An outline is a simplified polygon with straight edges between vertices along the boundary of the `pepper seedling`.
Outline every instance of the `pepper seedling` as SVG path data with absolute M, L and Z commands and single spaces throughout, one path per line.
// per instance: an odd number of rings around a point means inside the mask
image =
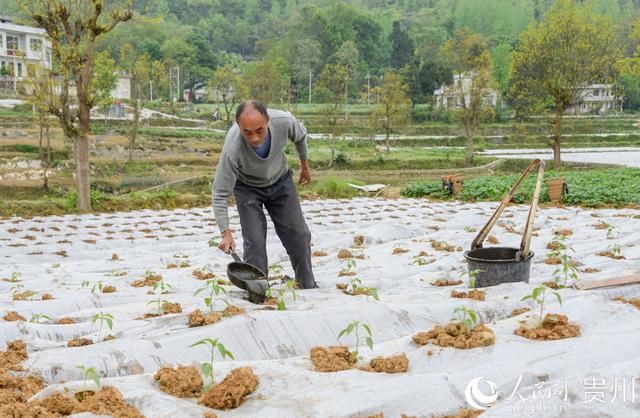
M 477 319 L 477 315 L 475 311 L 471 309 L 464 307 L 458 307 L 454 309 L 453 314 L 456 316 L 451 320 L 457 320 L 464 326 L 466 335 L 468 335 L 474 327 L 476 323 Z
M 469 287 L 473 289 L 477 288 L 476 287 L 476 278 L 478 273 L 484 272 L 484 270 L 478 269 L 474 269 L 476 270 L 465 271 L 460 274 L 460 278 L 462 279 L 466 276 L 470 277 L 469 278 Z
M 535 302 L 539 304 L 540 308 L 539 322 L 539 326 L 542 326 L 543 321 L 544 305 L 546 296 L 547 286 L 542 285 L 533 289 L 532 293 L 521 298 L 521 302 L 530 299 L 534 300 Z M 562 304 L 562 299 L 559 293 L 554 291 L 553 293 L 556 297 L 561 306 Z
M 204 302 L 206 306 L 210 309 L 210 312 L 213 312 L 214 301 L 214 295 L 216 299 L 221 293 L 228 297 L 227 291 L 220 285 L 220 279 L 211 279 L 206 281 L 207 285 L 199 289 L 194 292 L 194 296 L 196 296 L 200 293 L 204 291 L 209 291 L 209 296 L 204 298 Z M 228 306 L 229 304 L 228 299 L 224 298 L 223 300 Z
M 233 355 L 218 339 L 207 338 L 200 340 L 189 346 L 194 347 L 200 345 L 208 345 L 210 352 L 210 362 L 205 362 L 201 364 L 201 368 L 204 375 L 209 378 L 210 382 L 207 386 L 211 385 L 215 382 L 214 377 L 214 363 L 216 348 L 223 360 L 228 357 L 235 360 Z
M 108 327 L 110 331 L 111 331 L 113 327 L 113 317 L 111 314 L 100 312 L 101 313 L 93 314 L 91 322 L 94 323 L 98 320 L 100 322 L 98 332 L 98 341 L 100 340 L 102 328 L 105 323 Z
M 357 361 L 359 357 L 359 349 L 361 341 L 361 338 L 359 334 L 361 328 L 365 331 L 367 335 L 363 337 L 366 345 L 372 350 L 373 346 L 372 334 L 371 329 L 369 325 L 360 321 L 352 321 L 342 330 L 340 332 L 338 336 L 339 341 L 341 337 L 349 335 L 353 333 L 355 334 L 356 346 L 355 350 L 351 353 L 354 361 Z
M 97 371 L 92 367 L 86 367 L 83 365 L 75 366 L 82 371 L 83 375 L 83 387 L 81 392 L 82 396 L 82 400 L 84 400 L 84 395 L 86 391 L 86 384 L 88 379 L 92 379 L 98 388 L 100 387 L 100 377 Z

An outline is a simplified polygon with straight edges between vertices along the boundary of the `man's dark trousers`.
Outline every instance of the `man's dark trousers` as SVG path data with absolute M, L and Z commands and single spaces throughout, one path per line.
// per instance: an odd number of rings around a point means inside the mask
M 268 274 L 268 262 L 266 248 L 267 225 L 263 207 L 267 210 L 277 233 L 290 258 L 298 285 L 304 289 L 316 287 L 311 264 L 311 235 L 302 213 L 298 196 L 292 178 L 292 172 L 290 170 L 271 186 L 262 188 L 252 187 L 237 180 L 234 192 L 242 230 L 244 261 L 259 268 L 264 272 Z

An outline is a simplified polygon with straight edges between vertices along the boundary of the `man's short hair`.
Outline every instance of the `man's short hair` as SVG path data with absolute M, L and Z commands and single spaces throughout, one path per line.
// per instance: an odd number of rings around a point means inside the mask
M 246 100 L 239 104 L 237 108 L 235 118 L 238 123 L 239 118 L 244 112 L 247 108 L 252 108 L 256 110 L 265 117 L 266 120 L 269 121 L 269 117 L 266 106 L 261 101 L 250 99 L 252 100 Z

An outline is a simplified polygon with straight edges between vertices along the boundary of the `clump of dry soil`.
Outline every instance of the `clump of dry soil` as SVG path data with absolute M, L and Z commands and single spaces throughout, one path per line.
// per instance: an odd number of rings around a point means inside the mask
M 475 289 L 473 289 L 468 292 L 453 290 L 451 292 L 451 297 L 456 298 L 465 298 L 472 299 L 480 301 L 484 301 L 485 300 L 486 292 Z
M 449 323 L 444 326 L 440 325 L 436 325 L 433 329 L 427 332 L 420 332 L 412 337 L 413 341 L 419 345 L 433 344 L 444 347 L 452 347 L 460 349 L 466 349 L 489 346 L 495 344 L 495 334 L 483 324 L 478 325 L 468 332 L 462 323 Z
M 196 397 L 200 396 L 203 386 L 203 382 L 199 372 L 195 367 L 179 365 L 177 368 L 167 367 L 162 367 L 154 376 L 154 380 L 158 382 L 159 388 L 164 392 L 177 397 Z
M 311 360 L 314 366 L 314 370 L 321 372 L 332 372 L 346 370 L 352 368 L 355 363 L 353 356 L 348 347 L 344 346 L 331 346 L 327 347 L 313 347 L 310 352 Z
M 85 391 L 78 399 L 61 392 L 56 392 L 39 401 L 33 402 L 34 406 L 40 406 L 56 416 L 74 414 L 85 412 L 91 413 L 95 415 L 104 415 L 111 416 L 115 418 L 145 418 L 138 410 L 127 403 L 120 392 L 116 388 L 109 386 L 103 386 L 97 392 Z
M 229 317 L 237 315 L 244 314 L 245 310 L 237 306 L 233 305 L 228 305 L 222 312 L 222 316 L 225 317 Z
M 242 404 L 247 396 L 255 391 L 259 383 L 259 380 L 250 367 L 241 367 L 232 370 L 225 378 L 222 382 L 214 386 L 201 396 L 198 403 L 211 408 L 226 410 L 236 408 Z
M 622 297 L 615 299 L 625 303 L 630 304 L 640 309 L 640 298 L 635 297 L 630 299 L 627 299 L 623 297 Z
M 67 346 L 70 347 L 77 347 L 89 345 L 93 344 L 93 342 L 91 339 L 81 338 L 76 338 L 68 341 Z
M 437 279 L 436 281 L 432 282 L 431 281 L 431 285 L 439 287 L 444 287 L 449 286 L 458 285 L 463 283 L 463 281 L 458 279 L 446 279 L 442 278 L 444 279 Z
M 209 325 L 218 322 L 222 318 L 222 314 L 218 312 L 212 312 L 204 313 L 200 310 L 196 309 L 188 315 L 188 323 L 189 327 L 196 327 L 200 326 Z
M 530 328 L 522 325 L 514 331 L 515 334 L 529 339 L 544 340 L 555 340 L 575 337 L 580 335 L 580 327 L 577 325 L 569 323 L 567 316 L 559 314 L 546 314 L 543 320 L 542 325 L 534 328 Z
M 15 311 L 8 311 L 3 318 L 6 321 L 16 321 L 20 320 L 22 321 L 26 321 L 26 318 Z
M 530 311 L 531 309 L 527 307 L 524 307 L 520 308 L 513 309 L 509 317 L 514 317 L 524 313 Z
M 402 353 L 397 355 L 389 357 L 377 357 L 371 360 L 369 365 L 372 370 L 376 372 L 392 373 L 396 373 L 405 372 L 408 370 L 409 361 L 405 353 Z

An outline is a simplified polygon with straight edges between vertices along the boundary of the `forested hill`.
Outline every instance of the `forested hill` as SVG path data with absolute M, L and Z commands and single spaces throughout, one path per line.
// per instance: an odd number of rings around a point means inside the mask
M 378 75 L 386 68 L 415 68 L 414 76 L 423 80 L 420 90 L 428 94 L 449 70 L 439 64 L 438 50 L 457 29 L 465 27 L 484 35 L 494 58 L 496 77 L 500 83 L 501 62 L 508 63 L 508 59 L 500 60 L 514 47 L 520 33 L 532 22 L 543 17 L 554 0 L 352 0 L 348 1 L 326 0 L 135 0 L 136 19 L 123 24 L 102 38 L 99 48 L 107 50 L 120 65 L 125 51 L 135 51 L 136 55 L 147 53 L 151 59 L 181 67 L 184 81 L 189 85 L 206 82 L 221 64 L 266 60 L 276 66 L 270 70 L 280 74 L 286 72 L 294 84 L 302 85 L 310 72 L 317 75 L 326 64 L 333 61 L 346 42 L 352 41 L 343 54 L 355 54 L 353 66 L 362 81 L 367 74 Z M 589 4 L 595 12 L 608 14 L 617 22 L 621 40 L 626 40 L 640 9 L 640 0 L 578 0 L 579 3 Z M 0 0 L 0 14 L 20 15 L 16 11 L 19 0 Z

